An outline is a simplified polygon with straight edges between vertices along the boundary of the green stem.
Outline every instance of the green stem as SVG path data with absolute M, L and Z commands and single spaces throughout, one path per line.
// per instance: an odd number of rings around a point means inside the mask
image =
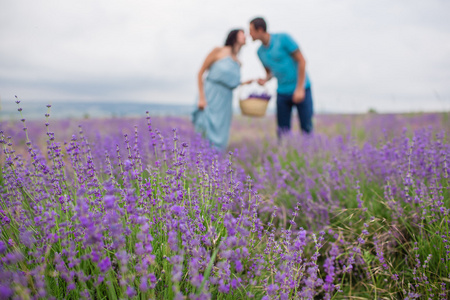
M 209 279 L 210 273 L 214 263 L 216 257 L 219 250 L 219 247 L 217 247 L 213 253 L 213 254 L 208 265 L 206 271 L 205 269 L 204 277 L 202 281 L 201 286 L 197 289 L 197 293 L 195 294 L 199 295 L 203 290 L 207 280 Z

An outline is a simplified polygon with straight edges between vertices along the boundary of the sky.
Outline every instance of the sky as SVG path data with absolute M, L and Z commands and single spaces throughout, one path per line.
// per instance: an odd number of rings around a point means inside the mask
M 195 104 L 197 92 L 197 74 L 207 54 L 215 47 L 222 46 L 229 31 L 240 27 L 248 33 L 248 22 L 259 15 L 266 19 L 269 33 L 287 32 L 296 40 L 307 62 L 307 70 L 311 78 L 315 111 L 320 112 L 365 112 L 371 109 L 381 112 L 450 111 L 450 0 L 248 0 L 166 0 L 126 1 L 104 0 L 35 0 L 0 0 L 0 101 L 13 101 L 16 94 L 23 102 L 45 101 L 49 103 L 68 101 L 140 102 L 182 104 Z M 255 52 L 261 43 L 248 37 L 239 57 L 242 63 L 241 74 L 243 80 L 263 77 L 265 72 Z M 237 99 L 254 86 L 235 90 L 234 105 L 238 105 Z M 275 93 L 276 80 L 267 85 L 268 92 Z

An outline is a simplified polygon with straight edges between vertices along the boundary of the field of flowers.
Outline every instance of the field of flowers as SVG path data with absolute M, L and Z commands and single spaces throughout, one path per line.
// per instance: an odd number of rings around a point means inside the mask
M 229 152 L 219 153 L 193 131 L 193 127 L 187 118 L 138 118 L 70 120 L 50 120 L 50 112 L 40 121 L 27 121 L 18 116 L 18 122 L 0 122 L 1 166 L 0 193 L 0 299 L 355 299 L 448 299 L 450 287 L 450 197 L 449 182 L 450 146 L 447 135 L 450 129 L 449 114 L 377 115 L 322 115 L 315 117 L 315 134 L 304 136 L 295 131 L 280 142 L 275 138 L 274 119 L 234 119 Z

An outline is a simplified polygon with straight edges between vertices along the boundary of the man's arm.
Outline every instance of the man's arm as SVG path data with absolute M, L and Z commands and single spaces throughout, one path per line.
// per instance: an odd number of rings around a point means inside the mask
M 258 84 L 263 85 L 267 82 L 273 78 L 272 72 L 266 67 L 264 67 L 266 72 L 266 78 L 262 79 L 258 79 Z
M 302 54 L 299 49 L 298 49 L 291 53 L 292 58 L 298 63 L 298 78 L 296 88 L 293 95 L 293 101 L 294 103 L 298 103 L 302 102 L 305 96 L 305 91 L 304 87 L 306 78 L 306 62 Z

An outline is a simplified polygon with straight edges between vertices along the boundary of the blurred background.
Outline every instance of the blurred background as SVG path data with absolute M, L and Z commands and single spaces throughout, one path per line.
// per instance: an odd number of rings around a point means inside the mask
M 450 111 L 450 0 L 380 0 L 376 1 L 346 0 L 267 0 L 227 1 L 193 0 L 137 1 L 87 0 L 67 1 L 45 0 L 36 1 L 14 0 L 1 0 L 0 5 L 0 116 L 17 118 L 15 95 L 22 101 L 21 105 L 28 116 L 41 118 L 47 109 L 44 105 L 52 103 L 53 117 L 79 117 L 143 115 L 147 109 L 154 115 L 189 115 L 195 107 L 197 92 L 197 73 L 206 56 L 214 47 L 223 45 L 227 33 L 233 28 L 244 28 L 247 34 L 249 21 L 258 15 L 266 18 L 269 32 L 288 32 L 298 42 L 307 62 L 307 67 L 312 83 L 315 109 L 317 113 L 365 113 L 369 111 L 385 113 Z M 260 42 L 253 42 L 249 36 L 241 53 L 243 80 L 261 77 L 265 74 L 256 54 Z M 274 93 L 277 82 L 273 81 L 268 85 L 269 92 Z M 238 113 L 238 90 L 233 103 Z M 271 101 L 269 108 L 273 111 L 275 101 Z

